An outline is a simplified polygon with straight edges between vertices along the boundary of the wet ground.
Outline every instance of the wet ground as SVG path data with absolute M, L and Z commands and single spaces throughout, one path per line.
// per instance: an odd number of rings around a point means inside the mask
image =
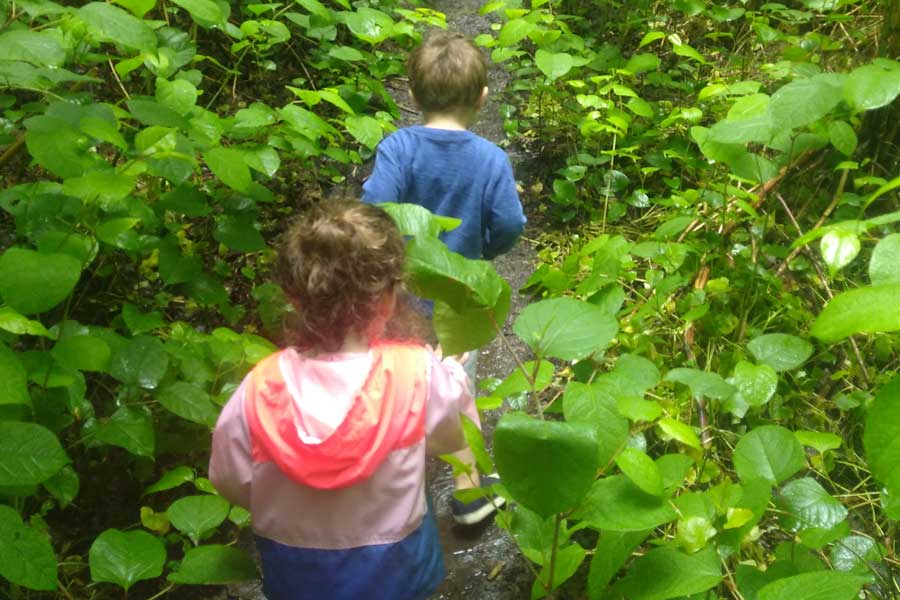
M 449 500 L 453 492 L 453 480 L 450 467 L 435 459 L 428 467 L 429 490 L 435 502 L 435 508 L 444 554 L 447 575 L 444 582 L 432 598 L 444 600 L 517 600 L 529 598 L 533 577 L 510 536 L 491 522 L 476 528 L 464 528 L 456 525 L 450 516 Z M 532 273 L 536 262 L 533 246 L 526 240 L 530 235 L 526 234 L 513 250 L 493 261 L 498 273 L 509 282 L 513 290 L 511 313 L 504 327 L 507 340 L 521 357 L 526 357 L 527 350 L 512 333 L 512 324 L 516 316 L 527 303 L 527 298 L 518 292 Z M 514 146 L 506 146 L 499 104 L 509 76 L 500 65 L 491 64 L 489 79 L 491 94 L 478 122 L 471 128 L 474 132 L 504 147 L 510 156 L 517 178 L 526 186 L 526 155 Z M 429 7 L 447 14 L 448 30 L 462 33 L 471 39 L 480 34 L 490 32 L 490 20 L 477 14 L 482 3 L 477 0 L 434 0 Z M 479 353 L 478 378 L 505 378 L 516 366 L 515 360 L 499 338 Z M 405 79 L 387 82 L 397 101 L 404 109 L 398 127 L 420 122 L 421 116 L 411 111 L 412 103 L 408 97 Z M 264 600 L 259 582 L 230 586 L 219 600 Z M 489 449 L 493 431 L 502 411 L 491 411 L 483 416 L 483 428 Z

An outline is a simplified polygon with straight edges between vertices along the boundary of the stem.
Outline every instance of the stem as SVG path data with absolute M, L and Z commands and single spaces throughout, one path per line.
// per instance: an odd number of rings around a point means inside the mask
M 560 528 L 562 519 L 562 515 L 557 512 L 556 517 L 551 552 L 550 563 L 548 573 L 548 581 L 545 587 L 548 593 L 548 597 L 553 600 L 554 596 L 554 573 L 556 565 L 557 548 Z
M 516 352 L 511 345 L 499 326 L 492 311 L 489 314 L 492 326 L 506 348 L 515 360 L 519 369 L 523 374 L 531 387 L 534 388 L 534 380 L 531 375 L 527 370 Z

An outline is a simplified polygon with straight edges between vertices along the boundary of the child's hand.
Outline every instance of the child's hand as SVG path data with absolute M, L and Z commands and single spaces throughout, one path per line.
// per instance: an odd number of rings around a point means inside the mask
M 467 352 L 460 355 L 452 356 L 448 357 L 458 362 L 464 366 L 468 361 L 470 357 L 470 353 Z

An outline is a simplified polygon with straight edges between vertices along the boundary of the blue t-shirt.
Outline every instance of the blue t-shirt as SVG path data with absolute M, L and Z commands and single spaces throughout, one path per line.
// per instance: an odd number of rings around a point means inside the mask
M 394 202 L 419 204 L 436 214 L 462 219 L 461 226 L 443 234 L 442 239 L 451 250 L 471 259 L 490 259 L 509 250 L 521 234 L 526 221 L 518 195 L 510 162 L 505 152 L 493 143 L 467 130 L 451 130 L 412 126 L 397 131 L 381 141 L 377 148 L 375 166 L 372 174 L 363 185 L 363 201 L 370 203 Z

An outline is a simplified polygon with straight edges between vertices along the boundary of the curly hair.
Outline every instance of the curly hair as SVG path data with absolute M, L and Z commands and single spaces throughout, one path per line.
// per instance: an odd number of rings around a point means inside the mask
M 282 237 L 276 267 L 278 281 L 298 312 L 297 330 L 294 334 L 297 345 L 304 349 L 314 348 L 329 351 L 337 351 L 351 331 L 364 332 L 377 315 L 378 305 L 386 293 L 403 286 L 405 267 L 405 247 L 403 238 L 391 217 L 382 208 L 352 200 L 334 200 L 324 202 L 298 217 Z

